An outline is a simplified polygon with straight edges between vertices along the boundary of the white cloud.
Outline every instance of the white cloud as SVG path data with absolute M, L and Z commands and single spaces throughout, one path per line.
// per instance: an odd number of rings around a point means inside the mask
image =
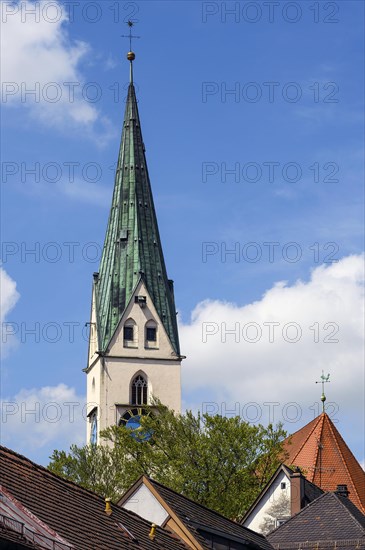
M 77 178 L 73 181 L 70 181 L 66 178 L 51 185 L 44 183 L 32 183 L 28 185 L 26 189 L 22 189 L 23 192 L 38 196 L 41 198 L 49 197 L 53 199 L 58 199 L 62 195 L 70 200 L 99 206 L 100 207 L 109 207 L 111 199 L 112 190 L 103 181 L 95 183 L 81 178 Z
M 12 332 L 11 327 L 7 327 L 6 323 L 6 319 L 11 310 L 14 308 L 20 296 L 16 288 L 16 284 L 1 266 L 0 268 L 0 313 L 1 331 L 0 329 L 2 357 L 4 358 L 9 352 L 11 348 L 15 345 L 16 341 L 15 337 L 10 333 Z
M 77 180 L 74 182 L 67 182 L 63 185 L 59 185 L 58 187 L 62 192 L 63 194 L 71 199 L 106 207 L 109 206 L 111 198 L 110 193 L 110 189 L 97 183 L 87 182 L 81 180 Z
M 325 387 L 329 402 L 336 403 L 328 409 L 341 419 L 348 414 L 353 418 L 353 429 L 361 433 L 364 408 L 364 388 L 363 343 L 364 325 L 363 307 L 364 259 L 359 254 L 343 258 L 337 263 L 316 268 L 307 282 L 298 279 L 291 287 L 285 282 L 278 282 L 256 302 L 242 306 L 232 303 L 208 300 L 198 304 L 192 314 L 190 323 L 180 327 L 182 352 L 188 356 L 183 365 L 183 384 L 186 395 L 194 396 L 187 405 L 200 408 L 203 400 L 217 403 L 220 411 L 224 413 L 224 407 L 234 410 L 236 401 L 241 408 L 250 402 L 258 403 L 264 413 L 268 413 L 270 407 L 263 407 L 264 402 L 276 402 L 281 404 L 275 410 L 274 421 L 286 420 L 283 409 L 288 402 L 298 403 L 302 411 L 306 410 L 308 415 L 312 404 L 320 401 L 321 387 L 313 383 L 320 378 L 322 370 L 331 374 L 331 383 Z M 269 325 L 272 321 L 280 324 L 275 327 L 273 342 L 269 339 Z M 291 432 L 297 430 L 308 420 L 301 416 Z M 285 410 L 287 416 L 295 417 L 295 407 Z M 247 411 L 246 419 L 255 418 L 255 410 Z M 237 295 L 242 296 L 245 290 L 237 287 Z M 224 334 L 229 330 L 236 330 L 236 334 Z M 258 342 L 252 342 L 258 336 Z M 316 415 L 313 408 L 312 417 Z
M 101 144 L 112 135 L 110 121 L 103 117 L 94 104 L 86 100 L 84 96 L 92 98 L 97 89 L 85 91 L 85 78 L 81 71 L 80 64 L 90 52 L 90 46 L 82 41 L 71 41 L 67 31 L 68 17 L 60 2 L 52 2 L 53 7 L 45 0 L 35 3 L 28 0 L 3 3 L 13 7 L 14 13 L 5 16 L 3 12 L 1 57 L 4 106 L 21 106 L 27 109 L 33 120 L 58 129 L 81 128 L 91 137 L 96 138 L 93 133 L 96 124 L 100 125 L 97 141 Z M 38 7 L 39 17 L 25 13 Z M 25 90 L 36 90 L 36 94 L 25 94 Z
M 19 294 L 16 288 L 16 282 L 11 279 L 4 269 L 0 267 L 0 286 L 1 290 L 0 297 L 0 318 L 2 322 L 11 310 L 12 310 L 19 298 Z
M 1 403 L 2 417 L 2 444 L 28 456 L 36 456 L 38 461 L 45 451 L 45 459 L 55 449 L 67 449 L 73 443 L 81 445 L 85 442 L 86 435 L 85 398 L 76 394 L 75 389 L 63 384 L 55 386 L 20 390 L 14 397 L 4 398 Z
M 106 61 L 105 65 L 105 69 L 108 70 L 114 69 L 118 65 L 117 61 L 113 57 L 109 55 L 109 56 Z

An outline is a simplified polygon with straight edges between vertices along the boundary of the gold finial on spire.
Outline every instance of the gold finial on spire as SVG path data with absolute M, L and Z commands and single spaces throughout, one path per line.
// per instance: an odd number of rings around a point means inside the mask
M 316 383 L 321 383 L 322 385 L 322 393 L 321 397 L 322 405 L 322 411 L 324 414 L 325 410 L 325 405 L 326 397 L 324 391 L 324 384 L 328 382 L 329 384 L 330 380 L 329 379 L 330 375 L 329 373 L 326 377 L 324 374 L 324 371 L 322 370 L 321 380 L 314 383 L 318 384 Z
M 127 58 L 130 62 L 130 81 L 132 84 L 133 80 L 133 68 L 132 64 L 135 58 L 135 54 L 132 50 L 132 39 L 136 39 L 141 37 L 132 35 L 132 27 L 134 26 L 134 22 L 130 20 L 128 20 L 127 24 L 129 28 L 129 35 L 121 35 L 122 37 L 130 39 L 129 40 L 129 42 L 130 46 L 129 51 L 127 54 Z

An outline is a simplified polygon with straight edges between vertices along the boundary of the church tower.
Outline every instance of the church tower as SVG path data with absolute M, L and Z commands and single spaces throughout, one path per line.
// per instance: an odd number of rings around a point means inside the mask
M 136 56 L 130 51 L 127 56 L 130 62 L 130 81 L 126 105 L 112 201 L 99 272 L 93 275 L 92 300 L 87 375 L 87 443 L 96 443 L 102 429 L 138 418 L 143 406 L 150 403 L 153 396 L 178 413 L 181 407 L 181 386 L 180 375 L 181 359 L 174 296 L 173 281 L 168 278 L 160 238 L 149 177 L 133 79 L 133 62 Z

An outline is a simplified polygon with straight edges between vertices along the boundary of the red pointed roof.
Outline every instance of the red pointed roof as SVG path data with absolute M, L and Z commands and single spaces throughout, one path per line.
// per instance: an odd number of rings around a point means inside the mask
M 346 484 L 350 493 L 348 498 L 365 514 L 365 473 L 329 417 L 326 413 L 322 414 L 289 437 L 284 441 L 287 454 L 286 463 L 300 467 L 304 472 L 308 480 L 327 491 L 334 491 L 341 484 Z

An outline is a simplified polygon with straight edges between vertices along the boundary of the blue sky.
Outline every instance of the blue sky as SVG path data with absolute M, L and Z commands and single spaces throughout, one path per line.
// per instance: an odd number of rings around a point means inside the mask
M 273 3 L 246 2 L 150 1 L 75 3 L 58 3 L 59 13 L 45 1 L 39 5 L 39 16 L 30 15 L 31 2 L 3 2 L 3 81 L 2 266 L 7 275 L 5 317 L 6 342 L 2 371 L 2 399 L 7 402 L 84 399 L 87 343 L 81 329 L 89 318 L 92 272 L 97 271 L 110 204 L 128 79 L 126 20 L 135 19 L 135 77 L 144 139 L 168 273 L 175 282 L 175 296 L 180 315 L 183 350 L 188 356 L 183 372 L 184 404 L 198 409 L 207 401 L 226 405 L 268 402 L 271 390 L 279 404 L 298 402 L 303 413 L 296 423 L 285 425 L 290 432 L 300 428 L 310 417 L 321 392 L 314 384 L 324 369 L 332 374 L 329 399 L 337 405 L 338 428 L 359 460 L 363 461 L 364 378 L 361 337 L 361 258 L 363 243 L 363 3 L 358 1 Z M 202 341 L 202 323 L 240 322 L 271 321 L 294 300 L 285 318 L 300 325 L 310 341 L 312 324 L 321 323 L 320 345 L 281 345 L 273 353 L 263 341 L 247 351 L 247 342 L 222 342 L 219 362 L 213 348 Z M 44 428 L 16 412 L 4 425 L 3 442 L 45 464 L 53 448 L 67 447 L 73 440 L 82 442 L 83 432 L 81 419 L 73 430 L 60 421 Z M 339 342 L 323 344 L 323 325 L 334 322 L 339 328 Z M 39 338 L 26 332 L 38 323 Z M 23 92 L 37 86 L 37 97 Z M 73 82 L 76 97 L 70 102 L 70 86 Z M 52 102 L 53 94 L 61 92 L 60 101 Z M 75 338 L 70 338 L 70 322 L 75 328 Z M 273 310 L 270 297 L 279 295 Z M 236 394 L 235 386 L 250 389 Z M 18 333 L 11 339 L 9 325 Z M 226 368 L 224 380 L 217 374 Z M 286 281 L 281 291 L 275 284 Z

